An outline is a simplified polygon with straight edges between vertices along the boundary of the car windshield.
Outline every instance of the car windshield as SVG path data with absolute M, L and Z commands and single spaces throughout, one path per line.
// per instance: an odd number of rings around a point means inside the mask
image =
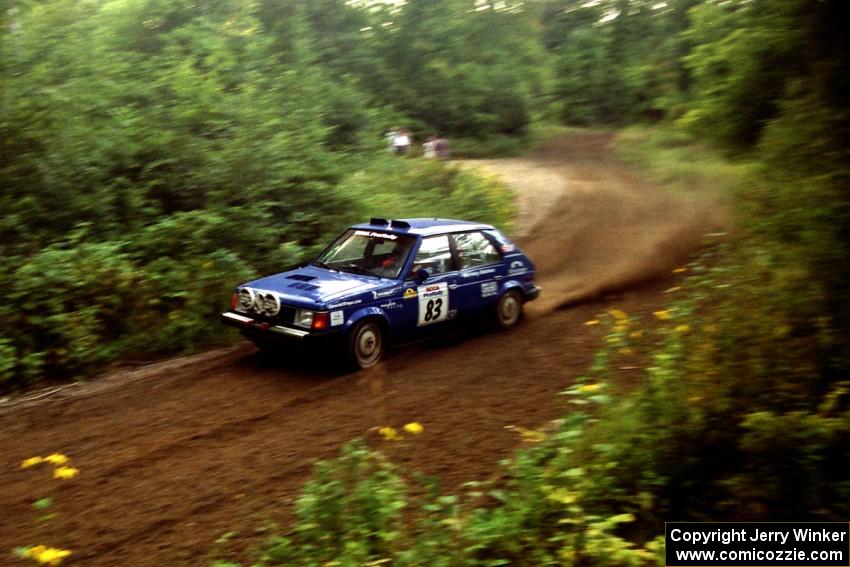
M 409 236 L 359 229 L 349 229 L 314 260 L 313 265 L 340 271 L 393 279 L 397 278 L 409 255 L 414 239 Z

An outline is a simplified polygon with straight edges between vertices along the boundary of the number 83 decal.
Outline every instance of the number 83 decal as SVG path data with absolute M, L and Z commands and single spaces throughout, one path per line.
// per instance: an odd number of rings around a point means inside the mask
M 448 311 L 448 285 L 445 283 L 434 284 L 418 287 L 419 304 L 418 319 L 417 325 L 420 326 L 431 324 L 447 319 Z

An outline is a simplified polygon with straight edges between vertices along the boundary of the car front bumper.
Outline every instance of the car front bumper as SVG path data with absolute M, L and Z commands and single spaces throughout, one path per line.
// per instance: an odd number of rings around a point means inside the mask
M 309 331 L 276 325 L 254 319 L 250 317 L 232 312 L 226 312 L 221 314 L 221 322 L 225 324 L 238 328 L 242 330 L 250 329 L 255 331 L 273 333 L 296 339 L 302 339 L 310 335 Z
M 532 301 L 538 298 L 542 289 L 538 286 L 534 285 L 530 291 L 525 294 L 525 301 Z
M 342 334 L 338 331 L 311 332 L 304 329 L 299 329 L 287 326 L 279 325 L 260 320 L 232 311 L 221 313 L 220 320 L 223 324 L 237 328 L 247 337 L 277 342 L 284 344 L 297 344 L 307 346 L 315 346 L 338 342 Z

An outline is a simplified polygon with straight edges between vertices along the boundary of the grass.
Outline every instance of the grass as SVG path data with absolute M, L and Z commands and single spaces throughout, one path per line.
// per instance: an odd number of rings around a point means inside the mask
M 614 152 L 620 159 L 641 171 L 656 183 L 677 193 L 685 195 L 693 193 L 711 194 L 726 193 L 744 185 L 752 174 L 753 164 L 745 161 L 732 162 L 712 148 L 694 141 L 691 137 L 670 128 L 662 129 L 636 126 L 622 130 L 615 138 Z

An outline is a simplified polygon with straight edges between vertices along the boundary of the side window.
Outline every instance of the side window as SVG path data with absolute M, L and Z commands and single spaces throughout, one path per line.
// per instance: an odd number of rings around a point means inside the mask
M 455 269 L 448 237 L 445 234 L 440 236 L 430 237 L 423 239 L 414 260 L 413 267 L 414 272 L 424 268 L 428 270 L 431 275 L 436 275 L 452 271 Z
M 468 232 L 454 235 L 455 243 L 458 257 L 461 269 L 468 268 L 473 268 L 500 262 L 501 256 L 489 239 L 479 232 Z

